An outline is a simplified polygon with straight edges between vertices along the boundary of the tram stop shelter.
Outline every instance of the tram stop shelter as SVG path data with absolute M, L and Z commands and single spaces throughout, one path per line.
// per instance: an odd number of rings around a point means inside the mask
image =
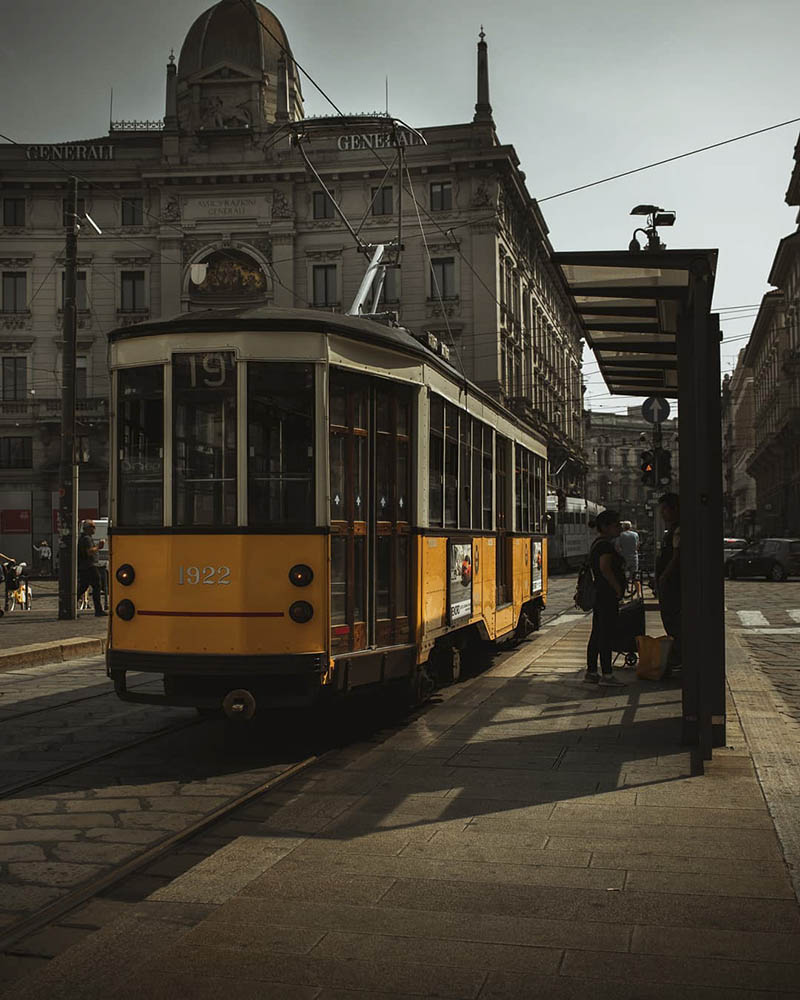
M 725 666 L 719 318 L 710 312 L 718 250 L 671 250 L 559 252 L 554 254 L 576 303 L 587 342 L 592 349 L 610 393 L 643 397 L 658 396 L 679 400 L 679 463 L 681 522 L 682 664 L 682 742 L 698 747 L 703 759 L 711 759 L 713 747 L 725 746 Z

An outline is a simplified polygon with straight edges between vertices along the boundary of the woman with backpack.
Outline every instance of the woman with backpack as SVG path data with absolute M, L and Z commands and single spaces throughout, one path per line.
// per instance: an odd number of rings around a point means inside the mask
M 612 510 L 604 510 L 596 517 L 595 526 L 599 536 L 591 547 L 589 559 L 592 577 L 595 584 L 595 598 L 593 608 L 592 629 L 587 649 L 587 668 L 584 681 L 603 686 L 626 686 L 612 674 L 612 646 L 617 626 L 619 601 L 626 590 L 625 562 L 613 545 L 621 530 L 619 514 Z M 598 659 L 602 673 L 598 674 Z

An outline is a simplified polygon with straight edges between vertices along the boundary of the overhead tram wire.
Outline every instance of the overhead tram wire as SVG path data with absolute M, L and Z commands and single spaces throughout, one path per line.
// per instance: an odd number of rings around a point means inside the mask
M 783 127 L 800 122 L 800 116 L 759 129 L 653 162 L 636 168 L 631 169 L 588 183 L 571 188 L 543 198 L 535 199 L 540 203 L 555 199 L 650 169 L 739 141 Z
M 445 308 L 442 293 L 432 265 L 432 259 L 424 231 L 417 201 L 411 186 L 411 195 L 415 208 L 425 251 L 428 260 L 432 285 L 435 289 L 443 318 L 450 342 L 457 356 L 462 377 L 466 382 L 466 376 L 460 351 L 454 339 Z M 410 175 L 407 163 L 404 164 L 410 184 Z

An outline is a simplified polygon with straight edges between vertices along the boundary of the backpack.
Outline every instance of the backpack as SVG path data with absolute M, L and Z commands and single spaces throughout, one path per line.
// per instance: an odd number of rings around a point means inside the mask
M 585 612 L 592 611 L 595 606 L 597 594 L 597 587 L 591 567 L 591 555 L 595 543 L 593 543 L 587 559 L 581 568 L 578 575 L 574 597 L 574 605 Z

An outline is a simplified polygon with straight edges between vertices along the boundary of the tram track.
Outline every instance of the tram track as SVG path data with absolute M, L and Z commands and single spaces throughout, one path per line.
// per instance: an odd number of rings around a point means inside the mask
M 0 717 L 0 725 L 26 718 L 35 715 L 47 712 L 51 713 L 84 702 L 107 697 L 117 697 L 113 688 L 108 682 L 104 691 L 91 695 L 85 695 L 80 697 L 20 713 Z M 157 683 L 150 679 L 138 684 L 128 684 L 129 689 L 133 690 Z
M 193 718 L 182 722 L 142 736 L 110 749 L 67 764 L 60 768 L 18 783 L 0 788 L 0 801 L 23 793 L 42 784 L 46 784 L 66 775 L 105 760 L 118 754 L 158 739 L 181 732 L 182 730 L 202 724 L 205 720 L 198 718 Z
M 288 766 L 284 771 L 243 792 L 189 824 L 181 830 L 167 835 L 136 854 L 127 861 L 69 891 L 59 899 L 30 915 L 14 923 L 0 935 L 0 954 L 9 953 L 15 944 L 58 920 L 73 910 L 116 885 L 142 869 L 166 856 L 178 846 L 262 795 L 273 790 L 319 762 L 332 751 L 323 751 Z

